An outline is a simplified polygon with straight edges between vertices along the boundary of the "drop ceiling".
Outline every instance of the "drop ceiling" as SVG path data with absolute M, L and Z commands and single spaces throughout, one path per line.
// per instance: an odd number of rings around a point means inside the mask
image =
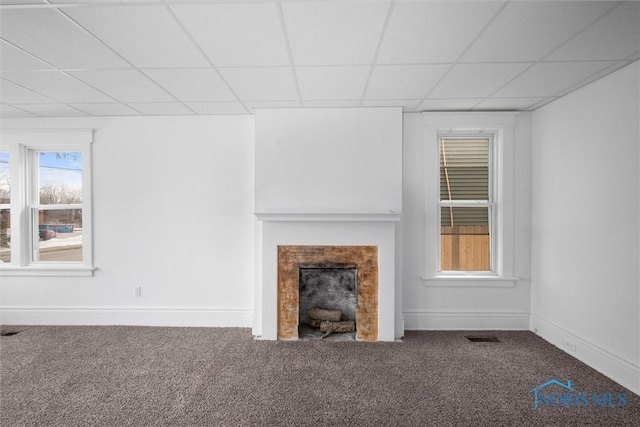
M 98 0 L 0 0 L 1 117 L 41 117 L 250 114 L 257 108 L 402 106 L 405 112 L 444 111 L 533 110 L 640 59 L 640 2 L 636 1 L 336 1 L 284 0 L 280 1 Z

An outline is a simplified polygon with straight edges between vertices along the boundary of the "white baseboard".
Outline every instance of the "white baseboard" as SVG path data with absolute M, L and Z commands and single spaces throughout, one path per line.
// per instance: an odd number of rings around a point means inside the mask
M 418 311 L 403 311 L 405 330 L 529 330 L 529 313 L 520 312 L 478 311 L 433 311 L 422 310 Z
M 185 308 L 163 307 L 25 307 L 5 306 L 0 308 L 0 324 L 7 325 L 117 325 L 150 326 L 193 327 L 251 327 L 252 323 L 253 310 L 249 309 L 223 308 Z
M 531 314 L 531 330 L 545 340 L 552 344 L 606 376 L 635 393 L 640 395 L 640 367 L 632 362 L 624 359 L 597 345 L 583 338 L 573 334 L 559 326 L 538 316 Z

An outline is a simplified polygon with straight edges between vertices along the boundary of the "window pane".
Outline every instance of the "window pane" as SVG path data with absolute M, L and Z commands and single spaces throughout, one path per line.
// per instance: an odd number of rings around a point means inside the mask
M 61 210 L 40 210 L 38 221 L 39 242 L 38 249 L 38 261 L 82 261 L 82 209 L 65 209 Z
M 38 168 L 38 182 L 39 200 L 40 204 L 70 204 L 82 202 L 82 152 L 40 152 L 38 158 L 39 163 Z
M 440 271 L 491 271 L 489 212 L 489 207 L 441 207 Z
M 10 209 L 0 209 L 0 262 L 11 262 L 10 239 Z
M 489 138 L 455 139 L 441 138 L 440 143 L 440 200 L 489 200 Z
M 10 155 L 8 152 L 0 152 L 0 205 L 10 203 L 10 189 L 11 191 L 10 182 L 9 165 Z
M 0 152 L 0 262 L 11 262 L 10 241 L 10 193 L 11 190 L 9 169 L 10 161 L 10 154 L 7 152 Z
M 489 216 L 488 207 L 441 207 L 441 226 L 488 226 L 489 222 Z

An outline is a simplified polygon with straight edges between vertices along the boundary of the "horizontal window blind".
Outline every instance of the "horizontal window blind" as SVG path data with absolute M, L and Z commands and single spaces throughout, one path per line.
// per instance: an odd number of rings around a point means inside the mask
M 488 208 L 490 200 L 489 183 L 489 138 L 440 138 L 440 202 L 450 202 L 441 208 L 441 226 L 488 225 Z M 485 206 L 472 207 L 454 206 L 458 201 L 462 203 L 471 201 L 484 202 Z

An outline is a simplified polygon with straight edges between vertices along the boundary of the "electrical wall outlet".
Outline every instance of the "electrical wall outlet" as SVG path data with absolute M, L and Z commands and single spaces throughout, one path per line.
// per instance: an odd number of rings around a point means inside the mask
M 134 287 L 134 296 L 137 297 L 141 297 L 141 286 L 138 286 Z

